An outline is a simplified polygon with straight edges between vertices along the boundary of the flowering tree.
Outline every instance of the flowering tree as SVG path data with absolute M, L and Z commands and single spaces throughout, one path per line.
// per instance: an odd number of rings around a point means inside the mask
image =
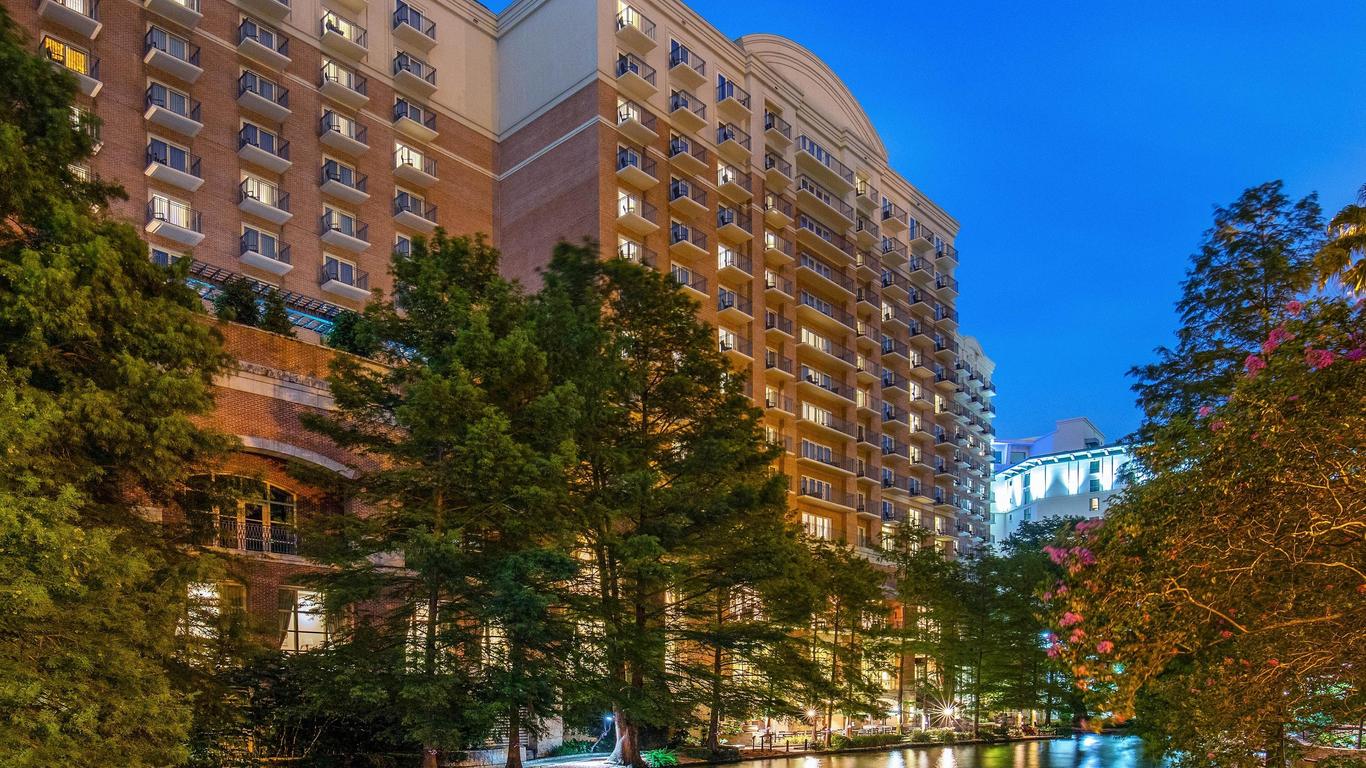
M 1094 711 L 1115 723 L 1136 716 L 1143 732 L 1181 764 L 1235 766 L 1284 763 L 1286 737 L 1311 735 L 1317 725 L 1358 721 L 1366 700 L 1366 448 L 1366 311 L 1340 298 L 1303 304 L 1291 301 L 1259 347 L 1245 352 L 1242 375 L 1222 402 L 1172 417 L 1135 454 L 1146 480 L 1130 488 L 1104 521 L 1079 523 L 1048 555 L 1067 572 L 1045 595 L 1053 625 L 1050 654 L 1070 664 Z

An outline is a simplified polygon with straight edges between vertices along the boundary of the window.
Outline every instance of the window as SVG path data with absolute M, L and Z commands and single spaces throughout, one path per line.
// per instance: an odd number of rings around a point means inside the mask
M 802 518 L 803 528 L 808 536 L 816 539 L 829 540 L 833 539 L 833 524 L 831 519 L 826 517 L 803 511 Z
M 249 145 L 257 147 L 273 155 L 279 155 L 280 149 L 280 141 L 278 136 L 274 133 L 253 123 L 244 121 L 239 134 L 241 145 Z
M 834 419 L 832 412 L 807 402 L 803 402 L 801 418 L 827 426 L 833 425 Z
M 1089 500 L 1089 509 L 1094 512 L 1099 510 L 1099 498 L 1094 497 Z
M 320 647 L 328 640 L 327 624 L 320 593 L 292 587 L 281 587 L 278 594 L 280 650 L 288 652 L 304 651 Z
M 176 261 L 183 257 L 183 254 L 154 246 L 149 247 L 150 257 L 153 263 L 163 266 L 169 266 Z
M 624 216 L 634 214 L 639 214 L 641 211 L 641 201 L 638 197 L 624 190 L 619 190 L 618 197 L 618 216 Z
M 1084 442 L 1084 446 L 1088 449 L 1093 449 L 1101 447 L 1098 439 L 1092 438 L 1087 438 Z
M 190 481 L 193 490 L 191 508 L 214 518 L 217 546 L 248 551 L 287 554 L 297 554 L 296 516 L 297 502 L 294 494 L 274 484 L 253 478 L 225 475 L 221 476 L 197 476 Z
M 831 483 L 811 477 L 803 476 L 800 481 L 802 495 L 805 495 L 824 500 L 833 500 L 833 487 Z
M 148 162 L 160 164 L 182 172 L 193 173 L 190 151 L 185 148 L 158 138 L 150 138 L 148 146 Z
M 643 245 L 639 242 L 623 236 L 619 238 L 617 254 L 621 259 L 638 263 L 642 263 L 643 255 Z
M 250 173 L 244 173 L 241 185 L 242 194 L 249 198 L 257 200 L 273 207 L 279 207 L 280 192 L 278 187 L 275 183 Z
M 261 45 L 273 51 L 285 52 L 281 49 L 283 40 L 277 31 L 253 19 L 248 17 L 244 17 L 240 26 L 241 34 L 243 39 L 252 39 Z
M 354 214 L 343 210 L 325 206 L 323 220 L 328 229 L 339 232 L 345 235 L 355 237 L 358 230 L 358 224 Z
M 1032 508 L 1025 508 L 1022 513 L 1022 521 L 1027 522 L 1032 520 Z
M 730 329 L 721 327 L 717 329 L 720 348 L 723 351 L 735 350 L 738 345 L 737 333 Z
M 327 110 L 323 116 L 323 123 L 326 130 L 335 132 L 345 137 L 360 140 L 359 127 L 354 119 L 338 112 Z
M 353 263 L 330 254 L 324 254 L 324 273 L 327 278 L 348 285 L 355 285 L 357 270 Z
M 231 582 L 208 583 L 201 582 L 188 585 L 186 613 L 182 628 L 185 635 L 196 640 L 209 640 L 218 636 L 223 619 L 246 612 L 246 590 L 243 585 Z
M 51 37 L 44 37 L 42 43 L 45 52 L 51 60 L 74 72 L 83 75 L 89 75 L 92 62 L 89 52 L 87 51 Z
M 192 227 L 193 214 L 190 206 L 186 203 L 155 192 L 151 197 L 152 219 L 167 222 L 173 225 L 188 229 Z
M 1101 462 L 1098 460 L 1092 460 L 1089 463 L 1088 473 L 1093 474 L 1098 474 L 1101 470 Z
M 1012 450 L 1010 453 L 1010 463 L 1014 464 L 1025 461 L 1028 457 L 1028 454 L 1024 451 L 1018 451 Z
M 809 345 L 823 351 L 829 351 L 831 347 L 828 340 L 805 327 L 800 328 L 800 339 L 801 343 Z
M 193 48 L 187 39 L 171 33 L 157 26 L 152 26 L 148 32 L 147 39 L 151 48 L 160 50 L 182 61 L 191 62 Z
M 338 160 L 325 157 L 323 164 L 323 178 L 328 181 L 336 181 L 346 186 L 356 188 L 358 181 L 358 175 L 354 167 Z
M 394 248 L 394 253 L 405 256 L 411 255 L 412 250 L 412 241 L 408 236 L 401 234 L 396 234 Z
M 281 254 L 281 247 L 277 236 L 254 227 L 244 225 L 242 229 L 241 244 L 243 253 L 256 253 L 272 259 L 279 259 Z
M 833 449 L 829 446 L 816 443 L 803 439 L 802 444 L 802 456 L 813 459 L 829 464 L 833 461 Z
M 150 105 L 162 107 L 178 115 L 186 117 L 190 116 L 191 100 L 187 94 L 158 82 L 152 81 L 149 86 L 147 97 Z
M 1089 493 L 1099 493 L 1101 490 L 1101 480 L 1097 478 L 1093 478 L 1089 480 Z
M 427 160 L 421 151 L 400 142 L 396 142 L 395 147 L 395 167 L 410 166 L 419 170 L 426 170 L 427 166 Z

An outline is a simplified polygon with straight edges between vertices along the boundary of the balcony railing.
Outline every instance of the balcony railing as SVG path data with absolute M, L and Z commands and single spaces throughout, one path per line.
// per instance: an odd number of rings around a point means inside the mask
M 436 70 L 423 60 L 405 52 L 401 52 L 395 56 L 393 64 L 393 73 L 396 75 L 402 72 L 406 72 L 434 86 L 436 77 Z
M 201 104 L 198 100 L 186 96 L 178 105 L 175 100 L 170 98 L 163 87 L 159 94 L 155 85 L 145 91 L 145 108 L 157 107 L 164 108 L 177 115 L 187 118 L 196 122 L 200 122 Z
M 735 226 L 746 232 L 752 232 L 752 225 L 750 216 L 740 212 L 733 208 L 725 207 L 720 207 L 717 213 L 717 224 L 718 228 L 729 226 Z
M 716 94 L 716 101 L 719 103 L 732 99 L 747 109 L 750 107 L 751 97 L 749 93 L 732 81 L 728 80 L 723 80 L 718 83 Z
M 806 269 L 827 280 L 850 293 L 855 293 L 855 282 L 841 270 L 826 263 L 804 251 L 798 254 L 798 266 Z
M 763 202 L 763 209 L 765 213 L 772 212 L 777 212 L 790 219 L 794 216 L 794 205 L 792 201 L 785 197 L 775 193 L 770 192 L 765 194 Z
M 331 132 L 335 132 L 352 139 L 362 145 L 367 144 L 367 127 L 354 121 L 349 121 L 350 133 L 343 129 L 343 123 L 340 117 L 334 112 L 328 109 L 320 119 L 319 126 L 319 135 Z
M 180 172 L 202 179 L 201 170 L 201 160 L 199 156 L 186 152 L 182 154 L 182 159 L 177 161 L 172 154 L 168 145 L 158 140 L 149 144 L 146 150 L 146 165 L 159 164 Z
M 717 143 L 722 144 L 728 141 L 733 141 L 747 150 L 751 149 L 751 136 L 733 123 L 726 123 L 717 127 Z
M 332 281 L 340 283 L 364 290 L 368 290 L 368 273 L 354 268 L 336 261 L 328 261 L 320 269 L 320 283 Z
M 435 224 L 437 207 L 422 199 L 408 193 L 398 192 L 394 200 L 394 214 L 413 213 Z
M 272 185 L 264 184 L 254 179 L 244 179 L 239 186 L 239 201 L 250 199 L 258 201 L 264 204 L 282 211 L 288 212 L 290 208 L 289 194 Z
M 779 156 L 772 153 L 766 153 L 764 160 L 764 167 L 766 171 L 775 169 L 788 178 L 792 177 L 793 172 L 791 163 Z
M 436 113 L 400 98 L 395 102 L 393 112 L 394 121 L 408 119 L 433 131 L 436 130 Z
M 791 335 L 794 327 L 792 320 L 775 311 L 767 311 L 765 315 L 765 330 L 776 330 Z
M 238 26 L 238 44 L 242 43 L 249 39 L 274 52 L 281 56 L 288 57 L 289 40 L 283 36 L 267 28 L 261 26 L 251 19 L 244 19 Z
M 326 11 L 320 21 L 320 33 L 326 33 L 330 32 L 338 35 L 362 48 L 366 48 L 368 34 L 365 28 L 331 11 Z
M 681 65 L 689 67 L 699 75 L 705 76 L 706 70 L 706 63 L 704 59 L 685 46 L 676 43 L 670 52 L 669 64 L 670 68 Z
M 292 264 L 289 245 L 279 243 L 278 239 L 271 237 L 263 237 L 259 231 L 252 229 L 246 229 L 239 239 L 239 254 L 254 253 L 284 264 Z
M 791 124 L 776 113 L 766 111 L 764 123 L 765 131 L 774 131 L 787 139 L 791 139 Z
M 805 229 L 851 257 L 854 255 L 855 250 L 852 242 L 842 235 L 837 233 L 804 214 L 799 214 L 798 221 L 798 229 Z
M 717 307 L 718 311 L 723 311 L 731 309 L 737 309 L 747 315 L 752 316 L 752 303 L 749 298 L 732 290 L 724 289 L 718 290 L 717 303 Z
M 625 53 L 618 56 L 615 74 L 619 78 L 629 73 L 637 75 L 652 86 L 656 85 L 656 70 L 634 54 Z
M 636 167 L 648 175 L 656 178 L 656 161 L 633 149 L 627 148 L 618 148 L 616 170 L 620 171 L 628 167 Z
M 162 221 L 198 233 L 202 233 L 202 221 L 200 212 L 181 202 L 164 198 L 154 198 L 148 202 L 146 209 L 148 222 L 155 221 Z
M 223 548 L 252 552 L 292 555 L 298 554 L 298 533 L 290 526 L 219 516 L 216 528 L 216 545 Z
M 854 209 L 841 198 L 807 176 L 803 174 L 797 178 L 799 191 L 806 192 L 837 211 L 843 217 L 850 220 L 855 220 Z
M 835 320 L 850 329 L 855 329 L 857 320 L 852 315 L 840 308 L 809 293 L 802 291 L 799 300 L 802 305 L 807 306 Z
M 333 181 L 361 192 L 366 192 L 367 177 L 351 168 L 332 160 L 326 160 L 322 166 L 320 176 L 320 184 Z
M 680 223 L 675 222 L 671 225 L 670 232 L 670 245 L 686 242 L 690 243 L 703 250 L 707 250 L 707 237 L 704 233 L 696 229 Z
M 392 17 L 394 29 L 405 25 L 414 29 L 429 39 L 435 40 L 435 24 L 433 20 L 426 18 L 420 11 L 400 2 Z
M 160 28 L 154 27 L 145 34 L 143 54 L 148 54 L 153 50 L 157 50 L 183 62 L 198 67 L 201 51 L 200 47 L 181 38 L 170 34 Z
M 616 16 L 616 27 L 617 31 L 629 28 L 635 29 L 652 41 L 656 38 L 656 24 L 631 6 L 623 6 Z
M 689 155 L 703 164 L 709 164 L 709 154 L 707 149 L 700 145 L 695 145 L 687 139 L 682 137 L 676 137 L 670 141 L 669 153 L 669 157 L 672 158 L 682 154 Z
M 248 71 L 243 73 L 238 80 L 238 97 L 250 92 L 281 107 L 289 108 L 288 91 L 276 83 L 253 72 Z
M 798 137 L 798 148 L 810 155 L 852 186 L 855 182 L 854 171 L 844 164 L 818 143 L 804 134 Z
M 673 202 L 682 198 L 688 198 L 704 207 L 708 206 L 708 195 L 706 190 L 681 179 L 675 179 L 670 182 L 669 195 L 669 201 Z
M 706 121 L 706 105 L 699 99 L 687 91 L 677 90 L 670 95 L 669 109 L 671 113 L 683 110 L 690 112 L 701 120 Z
M 282 141 L 277 135 L 261 129 L 253 125 L 244 125 L 239 131 L 239 150 L 247 146 L 253 146 L 281 159 L 288 160 L 290 155 L 288 141 Z

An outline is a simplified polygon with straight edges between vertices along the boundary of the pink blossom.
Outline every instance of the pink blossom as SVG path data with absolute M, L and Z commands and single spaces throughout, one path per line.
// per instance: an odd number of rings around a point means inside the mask
M 1232 632 L 1228 630 L 1222 630 L 1219 634 L 1222 639 L 1228 639 L 1232 637 Z
M 1312 370 L 1319 370 L 1327 367 L 1332 364 L 1334 360 L 1334 356 L 1331 351 L 1323 349 L 1307 349 L 1305 356 L 1305 362 Z
M 1059 621 L 1061 627 L 1068 627 L 1082 622 L 1083 618 L 1080 614 L 1075 613 L 1071 611 L 1066 611 Z
M 1051 545 L 1046 545 L 1043 549 L 1050 559 L 1055 564 L 1061 564 L 1067 559 L 1067 550 L 1064 548 L 1055 547 Z
M 1055 595 L 1060 597 L 1069 594 L 1070 590 L 1065 584 L 1056 588 Z
M 1047 642 L 1052 645 L 1056 645 L 1058 638 L 1056 634 L 1052 632 L 1048 632 L 1045 637 Z
M 1358 347 L 1347 352 L 1344 356 L 1348 361 L 1356 362 L 1366 358 L 1366 348 Z
M 1264 355 L 1269 355 L 1282 344 L 1293 339 L 1293 335 L 1283 325 L 1271 330 L 1266 341 L 1262 344 L 1261 349 Z
M 1048 648 L 1047 653 L 1048 658 L 1057 658 L 1060 654 L 1061 650 L 1059 645 L 1053 644 Z
M 1224 420 L 1217 420 L 1212 422 L 1210 426 L 1211 430 L 1216 432 L 1224 429 L 1227 425 Z
M 1267 367 L 1266 362 L 1260 357 L 1254 354 L 1249 354 L 1245 359 L 1243 363 L 1249 377 L 1255 377 L 1259 372 Z
M 1200 408 L 1198 414 L 1202 418 L 1207 417 L 1213 413 L 1213 408 L 1207 405 Z
M 1049 592 L 1045 592 L 1042 596 L 1042 600 L 1046 602 L 1051 601 L 1053 597 L 1053 593 Z
M 1114 649 L 1114 645 L 1112 641 L 1107 640 L 1103 640 L 1097 643 L 1096 649 L 1098 653 L 1105 654 L 1111 653 Z
M 1290 300 L 1285 306 L 1286 311 L 1293 316 L 1297 316 L 1302 312 L 1303 306 L 1301 302 L 1297 300 Z
M 1073 551 L 1078 560 L 1081 564 L 1086 566 L 1093 565 L 1097 562 L 1095 556 L 1089 549 L 1083 548 L 1079 548 Z
M 1078 627 L 1073 630 L 1069 637 L 1069 642 L 1074 643 L 1079 643 L 1085 639 L 1086 635 L 1085 631 Z

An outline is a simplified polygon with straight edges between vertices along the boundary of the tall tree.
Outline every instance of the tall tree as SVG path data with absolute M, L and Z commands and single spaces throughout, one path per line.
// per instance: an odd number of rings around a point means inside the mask
M 1366 185 L 1362 185 L 1356 201 L 1345 206 L 1329 221 L 1327 232 L 1328 238 L 1315 257 L 1315 267 L 1318 271 L 1320 288 L 1336 278 L 1348 291 L 1360 294 L 1366 291 Z
M 1177 417 L 1135 450 L 1146 480 L 1129 488 L 1101 526 L 1086 521 L 1051 555 L 1067 572 L 1051 594 L 1050 613 L 1057 637 L 1053 652 L 1069 661 L 1094 710 L 1137 719 L 1146 736 L 1183 766 L 1283 766 L 1288 734 L 1310 737 L 1324 725 L 1357 723 L 1366 710 L 1366 674 L 1359 661 L 1366 656 L 1366 422 L 1366 310 L 1332 298 L 1286 309 L 1289 318 L 1255 346 L 1246 369 L 1216 408 Z
M 1130 372 L 1145 421 L 1139 437 L 1149 438 L 1151 428 L 1205 405 L 1214 404 L 1230 390 L 1248 351 L 1255 348 L 1283 318 L 1285 306 L 1309 280 L 1323 227 L 1317 197 L 1312 194 L 1294 202 L 1284 193 L 1282 181 L 1273 181 L 1245 190 L 1230 206 L 1215 208 L 1213 226 L 1207 231 L 1199 252 L 1193 255 L 1176 309 L 1181 320 L 1175 347 L 1158 347 L 1157 362 L 1134 367 Z
M 344 355 L 335 361 L 330 381 L 338 413 L 309 419 L 307 424 L 372 463 L 352 483 L 366 514 L 336 520 L 331 544 L 316 553 L 336 570 L 323 580 L 330 608 L 359 616 L 339 640 L 365 652 L 351 657 L 381 666 L 392 685 L 379 699 L 380 707 L 398 716 L 402 738 L 421 745 L 425 767 L 502 729 L 507 730 L 511 763 L 517 764 L 522 730 L 534 730 L 551 708 L 566 629 L 553 609 L 574 568 L 559 537 L 564 530 L 559 480 L 572 453 L 566 430 L 575 412 L 574 399 L 550 387 L 545 357 L 536 349 L 521 290 L 498 276 L 498 253 L 481 241 L 438 234 L 429 242 L 418 239 L 410 253 L 394 255 L 395 298 L 377 300 L 366 313 L 379 364 Z
M 591 647 L 597 658 L 583 667 L 599 674 L 578 682 L 611 707 L 617 736 L 613 761 L 642 767 L 642 740 L 688 718 L 687 700 L 674 696 L 679 668 L 671 662 L 678 621 L 700 602 L 713 604 L 748 587 L 749 570 L 737 569 L 729 580 L 716 568 L 716 531 L 729 531 L 734 541 L 768 540 L 783 522 L 785 481 L 769 470 L 776 451 L 764 441 L 759 415 L 746 394 L 745 382 L 719 351 L 715 329 L 698 320 L 696 307 L 667 276 L 619 259 L 600 260 L 594 248 L 560 244 L 547 270 L 538 303 L 540 346 L 547 351 L 555 382 L 572 386 L 583 402 L 574 429 L 579 461 L 569 474 L 578 549 L 588 567 L 578 618 L 599 635 Z M 706 582 L 691 580 L 699 564 L 709 574 Z
M 824 680 L 819 692 L 827 730 L 827 746 L 833 734 L 833 715 L 839 711 L 847 722 L 857 716 L 883 716 L 881 672 L 889 670 L 886 625 L 890 609 L 885 585 L 888 575 L 847 545 L 815 542 L 815 566 L 812 577 L 819 590 L 822 604 L 814 617 L 809 640 L 813 655 L 822 669 Z
M 135 229 L 105 217 L 104 206 L 120 190 L 99 181 L 85 181 L 71 169 L 91 156 L 93 120 L 73 118 L 77 85 L 34 51 L 4 11 L 0 11 L 0 220 L 0 460 L 0 716 L 0 764 L 22 766 L 77 764 L 165 765 L 183 760 L 191 705 L 176 673 L 177 630 L 197 564 L 181 554 L 179 532 L 147 521 L 138 509 L 164 505 L 189 470 L 227 444 L 195 426 L 194 419 L 212 407 L 211 381 L 224 359 L 209 324 L 198 321 L 199 298 L 183 284 L 183 273 L 154 266 Z

